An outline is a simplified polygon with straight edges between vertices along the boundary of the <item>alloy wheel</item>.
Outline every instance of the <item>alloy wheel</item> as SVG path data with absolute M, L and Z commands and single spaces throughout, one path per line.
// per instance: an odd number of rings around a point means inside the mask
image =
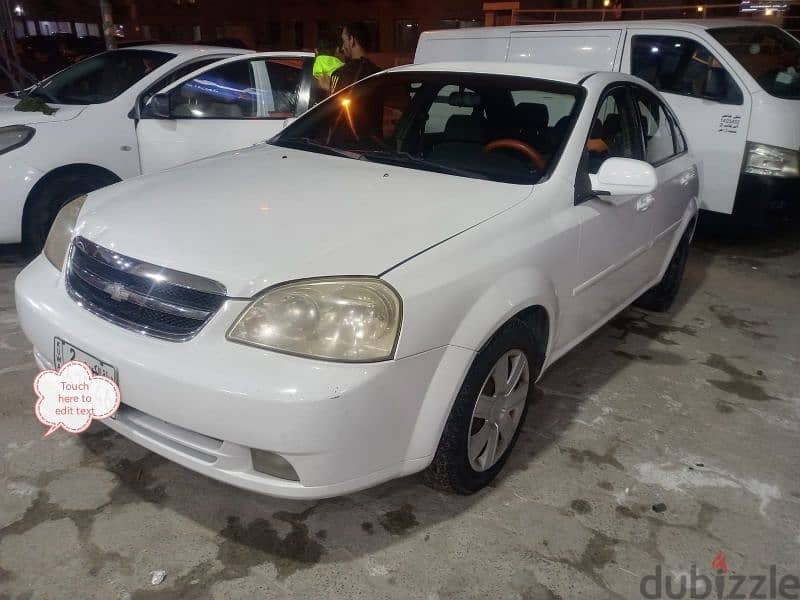
M 519 426 L 527 398 L 530 384 L 530 371 L 527 357 L 523 351 L 514 349 L 507 352 L 496 362 L 483 384 L 479 394 L 473 411 L 467 448 L 470 465 L 476 471 L 481 472 L 491 468 L 500 460 L 511 442 Z

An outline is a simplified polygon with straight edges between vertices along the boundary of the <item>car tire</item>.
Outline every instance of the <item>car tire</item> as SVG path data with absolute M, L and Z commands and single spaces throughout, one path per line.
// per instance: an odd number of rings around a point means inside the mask
M 683 278 L 688 257 L 694 228 L 693 222 L 686 229 L 672 257 L 664 275 L 660 282 L 637 299 L 633 305 L 646 310 L 656 312 L 666 312 L 672 305 L 678 293 Z
M 23 236 L 23 250 L 29 257 L 42 251 L 50 229 L 60 209 L 70 201 L 79 196 L 112 184 L 120 180 L 111 174 L 79 172 L 73 172 L 56 175 L 48 180 L 40 189 L 35 190 L 24 211 L 22 228 Z
M 436 489 L 467 495 L 476 492 L 491 482 L 503 467 L 518 438 L 534 393 L 534 384 L 543 363 L 543 355 L 539 352 L 535 337 L 529 326 L 521 320 L 513 319 L 501 328 L 476 356 L 456 398 L 445 426 L 433 461 L 423 474 L 425 482 Z M 508 401 L 502 402 L 503 392 L 496 383 L 498 366 L 507 359 L 508 373 L 513 374 L 517 359 L 524 359 L 526 371 L 519 378 L 519 385 L 509 385 Z M 483 399 L 479 408 L 478 399 L 493 393 L 497 398 L 497 402 L 507 404 L 504 414 L 498 417 L 499 406 L 490 416 L 482 414 L 488 404 Z M 497 431 L 496 446 L 497 450 L 490 462 L 488 437 L 485 449 L 480 453 L 481 434 L 487 426 L 490 439 Z M 512 434 L 504 436 L 500 433 L 504 428 L 509 433 L 512 422 L 516 422 Z M 525 390 L 520 386 L 525 383 Z

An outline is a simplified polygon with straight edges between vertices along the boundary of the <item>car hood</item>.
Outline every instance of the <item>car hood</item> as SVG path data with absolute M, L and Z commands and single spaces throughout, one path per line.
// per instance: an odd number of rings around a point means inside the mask
M 122 254 L 165 267 L 208 277 L 225 284 L 229 296 L 250 297 L 274 283 L 309 277 L 337 275 L 379 275 L 399 263 L 515 205 L 530 194 L 532 187 L 491 182 L 264 145 L 221 155 L 154 175 L 137 178 L 91 194 L 81 213 L 77 231 L 86 238 Z
M 51 115 L 47 115 L 41 112 L 26 112 L 14 110 L 14 107 L 18 104 L 19 100 L 4 94 L 0 96 L 0 127 L 12 125 L 32 125 L 51 122 L 57 122 L 66 121 L 76 117 L 86 108 L 85 106 L 65 105 L 48 105 L 57 111 Z

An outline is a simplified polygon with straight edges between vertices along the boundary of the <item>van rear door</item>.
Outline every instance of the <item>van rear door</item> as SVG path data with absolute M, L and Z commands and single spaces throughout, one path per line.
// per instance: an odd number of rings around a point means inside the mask
M 622 29 L 586 29 L 569 30 L 520 30 L 511 32 L 507 61 L 512 62 L 528 62 L 554 64 L 569 66 L 582 67 L 590 70 L 617 71 L 620 64 Z

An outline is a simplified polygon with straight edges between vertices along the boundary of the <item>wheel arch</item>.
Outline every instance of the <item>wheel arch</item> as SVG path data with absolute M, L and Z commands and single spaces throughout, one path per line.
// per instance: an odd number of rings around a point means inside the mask
M 60 177 L 77 176 L 95 177 L 101 180 L 109 181 L 108 185 L 122 181 L 121 177 L 107 168 L 89 163 L 73 163 L 54 168 L 42 175 L 30 190 L 25 200 L 20 223 L 20 239 L 25 241 L 26 231 L 26 224 L 30 217 L 30 211 L 34 202 L 49 185 Z
M 541 351 L 545 356 L 549 354 L 554 338 L 553 329 L 558 317 L 558 304 L 556 291 L 552 279 L 538 269 L 525 268 L 513 270 L 494 282 L 473 304 L 457 327 L 451 343 L 478 351 L 486 345 L 503 325 L 513 318 L 519 318 L 532 326 L 541 339 L 537 338 L 537 343 L 541 344 Z
M 541 353 L 540 375 L 554 341 L 554 327 L 557 322 L 558 308 L 556 293 L 551 280 L 540 272 L 532 269 L 511 272 L 499 280 L 478 299 L 462 321 L 444 358 L 437 369 L 430 383 L 410 440 L 406 460 L 428 458 L 432 460 L 457 395 L 477 355 L 507 323 L 516 319 L 523 321 L 536 335 L 537 348 Z M 417 469 L 428 466 L 417 463 Z

